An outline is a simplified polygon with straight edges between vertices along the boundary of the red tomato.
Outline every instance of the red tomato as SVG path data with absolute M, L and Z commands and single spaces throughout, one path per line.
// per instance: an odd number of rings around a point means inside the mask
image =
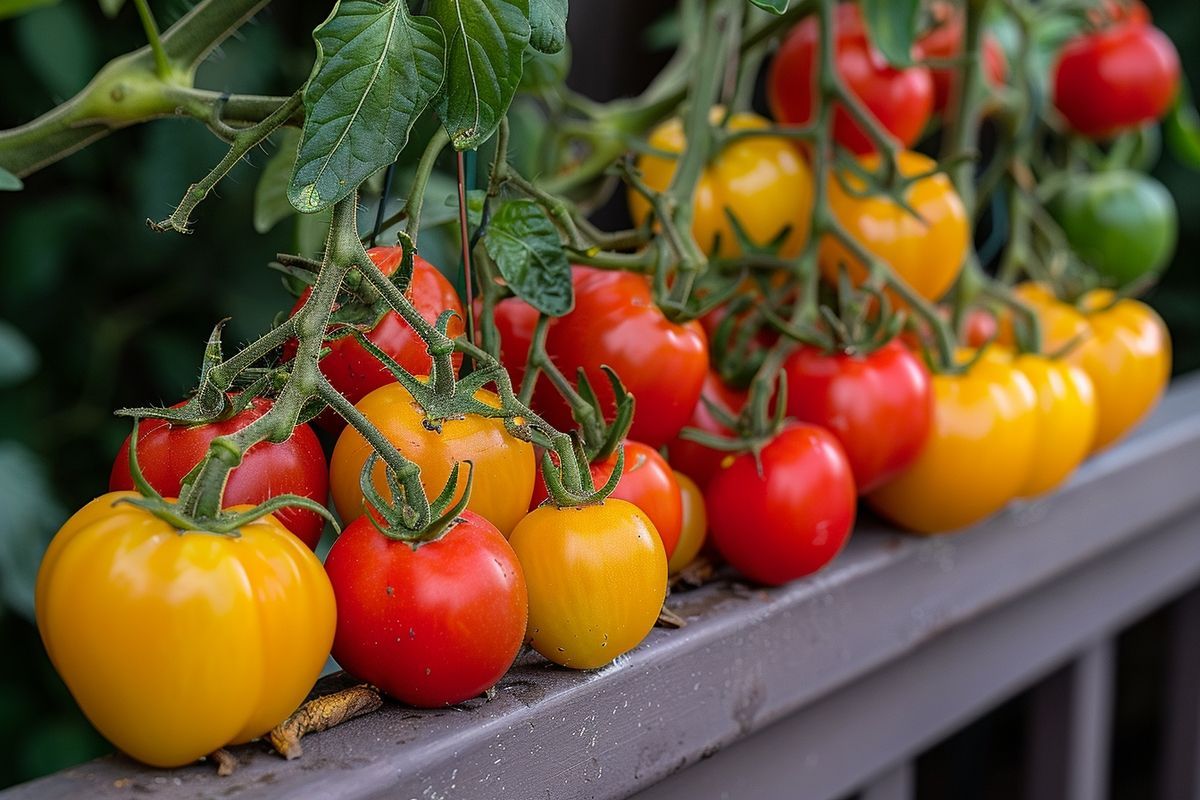
M 349 526 L 334 543 L 325 564 L 337 603 L 337 623 L 332 655 L 349 673 L 376 686 L 395 699 L 417 707 L 447 706 L 475 697 L 496 684 L 513 662 L 524 638 L 529 611 L 524 574 L 515 553 L 495 526 L 474 512 L 464 511 L 449 530 L 433 541 L 415 545 L 391 539 L 378 532 L 365 514 Z
M 890 133 L 906 148 L 915 143 L 923 131 L 932 111 L 934 89 L 929 70 L 919 66 L 897 69 L 889 65 L 883 56 L 868 40 L 857 6 L 849 2 L 838 5 L 836 29 L 836 64 L 838 73 L 846 85 Z M 781 122 L 802 125 L 811 121 L 817 89 L 815 81 L 819 42 L 817 18 L 810 16 L 795 27 L 785 40 L 771 65 L 768 77 L 768 100 L 775 118 Z M 843 108 L 834 111 L 834 133 L 837 142 L 859 155 L 874 151 L 872 141 Z
M 290 439 L 280 443 L 261 442 L 247 451 L 241 464 L 230 472 L 223 499 L 225 506 L 256 505 L 277 495 L 294 494 L 325 504 L 328 496 L 328 475 L 326 459 L 316 435 L 308 425 L 298 425 Z M 271 401 L 256 397 L 251 406 L 228 420 L 201 426 L 172 425 L 164 420 L 143 420 L 139 426 L 138 459 L 140 469 L 151 486 L 165 497 L 177 497 L 181 489 L 181 481 L 204 457 L 212 440 L 216 437 L 235 433 L 263 415 L 271 406 Z M 312 549 L 319 541 L 325 520 L 314 512 L 297 508 L 287 508 L 275 513 L 281 523 Z M 127 436 L 116 457 L 110 475 L 109 491 L 134 490 L 129 463 L 129 440 Z
M 609 382 L 600 367 L 606 365 L 614 369 L 636 401 L 635 415 L 629 437 L 657 448 L 676 435 L 686 423 L 699 396 L 708 367 L 708 348 L 702 327 L 695 321 L 682 324 L 671 323 L 653 301 L 648 280 L 640 275 L 575 266 L 572 271 L 576 298 L 574 311 L 551 322 L 545 346 L 550 357 L 567 378 L 573 380 L 582 367 L 607 414 L 614 411 L 614 398 Z M 498 303 L 495 315 L 505 363 L 516 384 L 521 381 L 535 317 L 521 299 L 509 298 Z M 568 406 L 546 378 L 540 378 L 532 407 L 559 429 L 575 428 Z
M 320 367 L 332 385 L 355 404 L 374 389 L 394 381 L 392 374 L 358 343 L 355 337 L 343 337 L 328 342 L 329 353 L 321 360 Z M 464 332 L 464 309 L 453 286 L 438 269 L 419 256 L 415 254 L 412 280 L 406 294 L 422 317 L 432 323 L 446 310 L 453 310 L 459 315 L 449 323 L 448 334 L 453 339 Z M 368 339 L 415 376 L 430 374 L 431 361 L 424 342 L 399 314 L 389 310 L 367 335 Z M 401 246 L 371 248 L 367 253 L 385 275 L 392 275 L 401 263 L 403 252 Z M 319 418 L 323 427 L 332 431 L 341 430 L 346 423 L 329 410 Z M 291 313 L 295 314 L 307 299 L 311 291 L 306 290 L 297 301 Z M 296 344 L 293 340 L 285 346 L 284 357 L 290 358 L 295 355 Z M 461 354 L 454 354 L 455 369 L 461 364 Z
M 834 435 L 819 427 L 798 422 L 787 427 L 762 449 L 758 459 L 751 453 L 742 454 L 714 476 L 705 493 L 711 540 L 721 556 L 745 576 L 763 584 L 776 585 L 813 573 L 828 563 L 841 549 L 852 530 L 856 507 L 856 492 L 849 462 Z
M 681 534 L 683 509 L 680 487 L 671 468 L 657 451 L 640 442 L 626 440 L 624 471 L 611 497 L 627 501 L 641 509 L 653 524 L 661 539 L 668 559 L 674 552 Z M 593 481 L 597 488 L 606 484 L 616 466 L 617 458 L 615 454 L 602 461 L 591 463 L 590 468 Z M 548 495 L 542 474 L 539 469 L 530 508 L 535 508 L 547 499 Z
M 1125 21 L 1120 21 L 1103 30 L 1082 34 L 1067 42 L 1060 55 L 1054 71 L 1054 103 L 1072 129 L 1088 137 L 1103 139 L 1162 117 L 1175 99 L 1179 87 L 1180 67 L 1177 51 L 1168 37 L 1161 30 L 1145 22 L 1145 14 L 1133 11 Z
M 904 470 L 917 458 L 928 437 L 933 412 L 930 374 L 922 362 L 898 341 L 894 341 L 865 356 L 838 354 L 829 355 L 815 348 L 801 347 L 791 353 L 784 365 L 787 382 L 788 414 L 801 421 L 823 426 L 838 438 L 850 463 L 858 492 L 869 492 Z
M 701 397 L 697 402 L 685 427 L 695 428 L 705 432 L 723 436 L 730 436 L 731 432 L 715 418 L 703 400 L 707 399 L 736 418 L 747 400 L 747 393 L 730 387 L 722 381 L 715 373 L 710 371 L 704 381 Z M 676 436 L 667 445 L 668 458 L 672 466 L 690 477 L 703 489 L 730 454 Z
M 934 6 L 934 13 L 939 19 L 939 23 L 917 42 L 919 57 L 932 60 L 952 60 L 962 56 L 965 27 L 965 20 L 960 9 L 948 3 L 939 3 Z M 998 41 L 990 35 L 985 34 L 982 43 L 984 76 L 988 85 L 994 88 L 1002 86 L 1007 79 L 1008 67 L 1004 52 Z M 946 110 L 951 91 L 959 70 L 952 68 L 935 68 L 930 70 L 934 88 L 934 111 L 939 112 Z

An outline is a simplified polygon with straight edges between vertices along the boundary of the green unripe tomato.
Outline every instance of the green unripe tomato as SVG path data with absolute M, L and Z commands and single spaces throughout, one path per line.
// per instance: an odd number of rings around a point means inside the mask
M 1065 232 L 1071 247 L 1079 257 L 1101 275 L 1122 286 L 1164 269 L 1173 254 L 1176 242 L 1178 221 L 1175 203 L 1168 190 L 1159 181 L 1140 173 L 1127 170 L 1115 170 L 1076 178 L 1050 203 L 1050 210 Z

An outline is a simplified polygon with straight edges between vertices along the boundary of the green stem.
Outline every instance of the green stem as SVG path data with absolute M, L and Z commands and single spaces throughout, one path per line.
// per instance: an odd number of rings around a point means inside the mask
M 439 125 L 427 145 L 418 163 L 409 195 L 404 211 L 407 217 L 406 230 L 415 245 L 418 238 L 421 215 L 428 182 L 433 171 L 438 157 L 451 140 L 443 127 Z
M 984 94 L 984 81 L 982 61 L 983 21 L 990 0 L 968 0 L 965 5 L 965 28 L 962 60 L 949 102 L 955 113 L 951 120 L 943 149 L 943 158 L 960 158 L 951 173 L 951 178 L 960 197 L 967 208 L 973 211 L 975 207 L 974 160 L 961 157 L 975 147 L 978 137 L 981 114 L 980 104 Z
M 172 70 L 171 64 L 162 43 L 157 22 L 146 0 L 135 0 L 135 6 L 148 40 L 148 45 L 153 53 L 157 76 L 166 79 Z

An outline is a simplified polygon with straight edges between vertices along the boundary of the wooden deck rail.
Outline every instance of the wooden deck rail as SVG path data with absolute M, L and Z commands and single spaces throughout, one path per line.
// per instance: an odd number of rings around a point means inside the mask
M 927 747 L 1018 692 L 1036 685 L 1030 798 L 1104 798 L 1114 670 L 1112 637 L 1139 616 L 1175 600 L 1169 716 L 1159 795 L 1166 800 L 1200 800 L 1200 398 L 1200 376 L 1176 383 L 1155 415 L 1129 440 L 1089 462 L 1065 488 L 1045 500 L 1016 506 L 978 528 L 948 537 L 924 539 L 898 534 L 867 522 L 831 567 L 812 579 L 770 591 L 726 580 L 672 598 L 671 607 L 689 621 L 683 630 L 656 630 L 642 646 L 613 665 L 591 673 L 570 672 L 530 656 L 513 670 L 490 701 L 442 711 L 417 711 L 395 705 L 306 740 L 303 758 L 288 763 L 255 744 L 236 749 L 242 764 L 232 777 L 219 778 L 208 764 L 170 771 L 145 769 L 117 755 L 0 792 L 0 800 L 53 797 L 396 798 L 426 800 L 616 798 L 837 798 L 860 790 L 868 800 L 903 800 L 913 793 L 912 759 Z

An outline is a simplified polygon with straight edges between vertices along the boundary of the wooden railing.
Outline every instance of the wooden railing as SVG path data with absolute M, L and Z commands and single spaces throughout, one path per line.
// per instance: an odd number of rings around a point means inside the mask
M 120 797 L 411 798 L 422 800 L 617 798 L 799 798 L 831 800 L 861 791 L 868 800 L 902 800 L 913 795 L 913 759 L 925 749 L 1013 695 L 1034 687 L 1028 795 L 1031 799 L 1097 800 L 1105 796 L 1114 680 L 1113 636 L 1152 609 L 1174 602 L 1168 685 L 1170 696 L 1160 782 L 1145 793 L 1168 800 L 1200 800 L 1200 524 L 1200 377 L 1178 381 L 1154 416 L 1131 439 L 1090 461 L 1068 485 L 1045 500 L 1014 506 L 995 519 L 957 535 L 925 539 L 898 534 L 866 521 L 833 565 L 814 578 L 769 591 L 728 580 L 674 596 L 669 605 L 689 622 L 683 630 L 657 630 L 638 649 L 607 668 L 588 673 L 566 671 L 530 656 L 514 669 L 491 699 L 441 711 L 416 711 L 396 705 L 305 740 L 303 758 L 287 763 L 256 744 L 236 749 L 241 765 L 232 777 L 218 778 L 210 764 L 169 771 L 146 769 L 116 755 L 1 792 L 0 798 Z

